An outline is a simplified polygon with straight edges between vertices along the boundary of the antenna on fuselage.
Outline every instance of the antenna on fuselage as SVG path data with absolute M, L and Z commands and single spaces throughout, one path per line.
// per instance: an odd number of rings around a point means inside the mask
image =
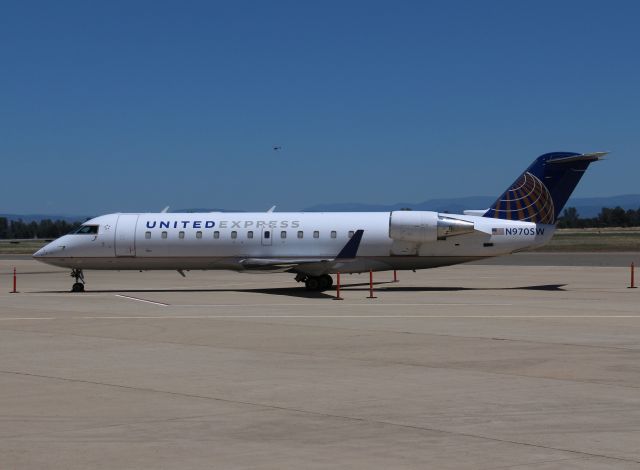
M 162 213 L 167 213 L 169 209 L 170 206 L 166 206 L 161 212 Z
M 276 207 L 276 205 L 273 206 L 265 212 L 270 213 L 274 212 L 274 211 Z

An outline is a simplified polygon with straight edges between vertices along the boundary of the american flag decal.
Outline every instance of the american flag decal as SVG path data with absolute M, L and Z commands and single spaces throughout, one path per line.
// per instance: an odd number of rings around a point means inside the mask
M 492 228 L 492 235 L 504 235 L 505 233 L 505 232 L 504 228 Z

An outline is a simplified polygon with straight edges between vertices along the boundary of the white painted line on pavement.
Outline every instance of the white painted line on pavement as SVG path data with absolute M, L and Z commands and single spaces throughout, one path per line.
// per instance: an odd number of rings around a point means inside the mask
M 339 306 L 360 307 L 373 307 L 392 306 L 396 307 L 401 306 L 468 306 L 473 307 L 490 306 L 494 307 L 503 306 L 512 306 L 515 304 L 501 303 L 385 303 L 379 302 L 381 303 L 361 303 L 357 304 L 351 303 L 340 303 Z M 281 303 L 279 304 L 169 304 L 167 306 L 184 308 L 199 307 L 244 307 L 242 308 L 255 307 L 264 308 L 273 306 L 274 307 L 292 306 L 303 307 L 309 307 L 323 304 L 317 303 L 300 303 L 294 304 L 288 303 Z
M 283 318 L 288 319 L 294 318 L 299 319 L 373 319 L 377 318 L 390 319 L 559 319 L 640 319 L 640 315 L 242 315 L 222 314 L 220 315 L 177 315 L 147 316 L 86 316 L 54 317 L 8 317 L 0 318 L 0 321 L 43 320 L 141 320 L 149 319 L 151 320 L 160 319 L 236 319 L 240 318 L 261 319 Z
M 169 305 L 168 304 L 139 298 L 125 295 L 117 294 L 114 296 L 118 297 L 136 301 L 146 303 L 152 304 L 165 307 Z

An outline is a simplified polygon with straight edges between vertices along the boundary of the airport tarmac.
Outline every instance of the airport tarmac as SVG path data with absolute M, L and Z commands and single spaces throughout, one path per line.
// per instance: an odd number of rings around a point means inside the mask
M 640 469 L 640 289 L 629 289 L 629 267 L 577 266 L 465 265 L 399 274 L 400 283 L 391 283 L 392 273 L 375 273 L 377 299 L 367 299 L 368 275 L 343 276 L 343 301 L 332 301 L 333 292 L 311 294 L 295 284 L 290 274 L 253 275 L 224 272 L 190 272 L 185 279 L 174 272 L 87 272 L 87 293 L 68 294 L 72 281 L 67 272 L 26 259 L 0 260 L 0 469 L 209 469 L 213 468 L 322 469 L 333 467 L 352 469 Z M 12 266 L 18 270 L 18 294 L 10 294 Z M 640 261 L 636 252 L 629 260 Z

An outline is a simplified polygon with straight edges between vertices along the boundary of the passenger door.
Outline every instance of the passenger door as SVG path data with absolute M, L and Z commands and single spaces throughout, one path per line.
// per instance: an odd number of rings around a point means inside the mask
M 135 237 L 136 227 L 139 215 L 137 214 L 120 214 L 116 223 L 115 246 L 115 256 L 120 257 L 132 257 L 136 256 L 136 250 Z
M 262 245 L 265 246 L 271 246 L 272 244 L 273 232 L 274 234 L 273 230 L 269 229 L 262 229 Z

